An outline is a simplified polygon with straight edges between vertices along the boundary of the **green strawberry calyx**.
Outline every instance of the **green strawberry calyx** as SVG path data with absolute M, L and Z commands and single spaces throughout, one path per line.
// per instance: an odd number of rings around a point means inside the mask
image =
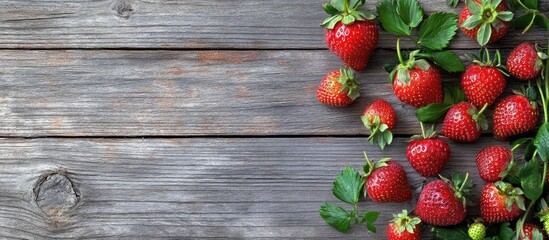
M 549 234 L 549 211 L 546 200 L 542 198 L 541 199 L 539 203 L 540 205 L 540 210 L 537 214 L 536 212 L 536 217 L 538 217 L 542 223 L 547 234 L 548 232 Z
M 387 162 L 392 159 L 388 158 L 383 158 L 378 161 L 374 164 L 369 158 L 367 155 L 368 154 L 364 151 L 363 153 L 365 158 L 366 163 L 363 167 L 364 174 L 363 176 L 366 180 L 376 169 L 387 166 Z
M 340 92 L 344 92 L 348 94 L 346 95 L 353 100 L 360 96 L 359 89 L 359 85 L 356 79 L 356 75 L 354 71 L 348 67 L 344 67 L 340 69 L 340 75 L 337 79 L 337 80 L 341 85 Z
M 412 234 L 414 233 L 414 229 L 415 229 L 417 225 L 421 223 L 421 220 L 417 217 L 410 217 L 407 210 L 402 210 L 402 212 L 398 214 L 393 214 L 394 219 L 391 221 L 396 224 L 399 233 L 406 231 Z
M 452 175 L 452 180 L 450 180 L 440 175 L 439 174 L 440 179 L 444 181 L 450 186 L 453 191 L 455 196 L 462 201 L 462 202 L 465 207 L 469 202 L 468 200 L 470 196 L 473 185 L 472 181 L 469 178 L 469 173 L 467 172 L 464 177 L 458 174 L 457 173 Z
M 508 77 L 509 75 L 506 68 L 502 63 L 501 54 L 499 50 L 496 50 L 493 57 L 490 56 L 490 52 L 487 48 L 483 48 L 479 50 L 479 54 L 478 56 L 474 55 L 471 55 L 472 60 L 473 64 L 475 64 L 481 67 L 495 68 L 501 72 L 503 74 Z
M 537 43 L 535 43 L 534 46 L 537 56 L 534 68 L 535 68 L 536 71 L 542 71 L 540 70 L 544 68 L 544 61 L 546 61 L 549 57 L 547 54 L 542 51 Z M 545 77 L 542 73 L 542 79 Z
M 377 143 L 382 150 L 387 145 L 391 144 L 393 139 L 393 134 L 389 129 L 387 124 L 381 122 L 380 116 L 376 116 L 362 115 L 361 119 L 364 125 L 371 133 L 368 138 L 369 142 L 373 144 Z
M 516 204 L 518 208 L 522 210 L 526 210 L 524 199 L 522 196 L 524 194 L 522 190 L 521 189 L 510 184 L 502 181 L 498 181 L 494 183 L 494 184 L 500 195 L 505 196 L 505 202 L 506 210 L 511 212 L 513 204 Z
M 409 53 L 408 59 L 405 61 L 402 56 L 400 48 L 400 37 L 397 40 L 397 55 L 400 63 L 392 70 L 389 76 L 391 83 L 395 81 L 395 74 L 397 80 L 406 85 L 409 85 L 411 78 L 409 70 L 420 69 L 423 71 L 427 71 L 432 66 L 427 60 L 423 59 L 418 59 L 418 57 L 422 55 L 419 50 L 415 50 Z
M 486 235 L 486 227 L 483 222 L 482 219 L 478 218 L 477 218 L 474 223 L 470 225 L 468 229 L 468 232 L 469 238 L 470 236 L 472 240 L 483 240 Z
M 483 113 L 487 108 L 489 104 L 485 104 L 481 109 L 479 112 L 475 106 L 474 106 L 467 111 L 468 114 L 472 116 L 473 120 L 475 121 L 477 125 L 477 129 L 481 129 L 484 130 L 488 129 L 488 121 Z
M 432 124 L 430 128 L 426 131 L 422 122 L 420 122 L 421 132 L 422 132 L 421 135 L 413 135 L 411 138 L 413 142 L 413 140 L 432 139 L 437 137 L 437 136 L 435 128 L 435 124 Z
M 333 29 L 338 22 L 341 22 L 346 25 L 350 25 L 357 21 L 362 21 L 371 20 L 375 19 L 375 15 L 360 8 L 365 4 L 365 0 L 331 0 L 330 2 L 323 4 L 323 8 L 326 13 L 331 16 L 327 18 L 320 24 L 328 29 Z
M 535 109 L 536 109 L 538 105 L 537 102 L 538 94 L 536 90 L 533 86 L 529 85 L 531 86 L 526 87 L 522 86 L 518 89 L 512 90 L 513 93 L 517 95 L 525 96 L 530 102 L 530 105 Z
M 510 22 L 513 18 L 513 13 L 510 11 L 498 11 L 497 8 L 502 2 L 502 0 L 466 0 L 466 5 L 468 9 L 472 15 L 463 22 L 461 26 L 469 30 L 479 27 L 477 34 L 477 42 L 482 46 L 487 44 L 491 36 L 492 32 L 493 27 L 496 31 L 500 29 L 504 26 L 503 22 Z

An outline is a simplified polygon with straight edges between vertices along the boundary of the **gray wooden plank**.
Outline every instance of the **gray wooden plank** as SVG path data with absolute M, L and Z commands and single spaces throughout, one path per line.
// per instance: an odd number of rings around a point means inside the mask
M 398 121 L 395 133 L 408 135 L 419 133 L 419 127 L 412 108 L 398 101 L 393 93 L 382 65 L 395 53 L 385 50 L 376 51 L 367 70 L 359 75 L 362 96 L 351 107 L 340 109 L 322 105 L 316 101 L 316 88 L 324 74 L 341 66 L 339 60 L 327 51 L 161 51 L 7 51 L 0 51 L 0 136 L 161 136 L 228 135 L 362 135 L 366 134 L 359 117 L 366 105 L 376 99 L 381 98 L 387 99 L 396 108 Z M 444 81 L 459 81 L 459 75 L 444 75 Z M 459 51 L 460 55 L 475 51 Z
M 182 49 L 224 48 L 237 49 L 302 49 L 325 48 L 324 31 L 318 24 L 326 17 L 320 6 L 327 0 L 294 1 L 290 0 L 269 1 L 253 0 L 214 1 L 154 0 L 91 0 L 68 1 L 63 0 L 35 1 L 4 0 L 0 12 L 0 48 L 159 48 Z M 535 29 L 526 36 L 521 36 L 518 31 L 512 32 L 505 41 L 494 45 L 501 47 L 511 47 L 526 39 L 545 42 L 547 37 L 543 31 Z M 438 0 L 420 0 L 426 11 L 460 11 L 460 9 L 450 9 Z M 460 33 L 452 47 L 457 48 L 478 48 L 477 44 Z M 393 48 L 395 38 L 383 31 L 380 36 L 380 48 Z M 367 7 L 372 10 L 379 1 L 368 1 Z M 549 8 L 549 3 L 542 0 L 542 7 L 546 12 Z
M 319 205 L 325 201 L 336 202 L 330 191 L 332 179 L 347 165 L 358 167 L 363 163 L 362 151 L 366 150 L 372 158 L 390 157 L 404 165 L 414 191 L 415 199 L 426 179 L 416 174 L 405 159 L 406 138 L 399 138 L 384 151 L 366 144 L 363 138 L 248 138 L 128 139 L 12 139 L 0 139 L 0 238 L 49 239 L 97 238 L 106 239 L 197 238 L 302 238 L 320 239 L 385 239 L 384 228 L 392 213 L 404 208 L 412 211 L 416 200 L 402 204 L 377 204 L 365 199 L 360 205 L 361 209 L 379 210 L 383 213 L 377 223 L 378 233 L 373 235 L 357 225 L 345 236 L 325 224 L 318 214 Z M 492 144 L 507 145 L 491 138 L 483 138 L 476 144 L 451 144 L 451 158 L 442 175 L 449 175 L 453 172 L 469 172 L 476 185 L 473 191 L 475 202 L 483 184 L 477 173 L 474 157 L 481 147 Z M 474 207 L 470 209 L 472 216 L 479 213 Z

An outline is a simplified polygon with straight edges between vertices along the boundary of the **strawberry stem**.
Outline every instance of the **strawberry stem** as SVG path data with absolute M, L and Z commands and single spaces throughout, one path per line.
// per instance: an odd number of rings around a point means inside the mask
M 536 83 L 541 97 L 543 107 L 544 115 L 544 121 L 547 122 L 548 120 L 547 108 L 547 104 L 546 97 L 543 91 L 544 91 L 541 85 L 541 81 L 538 80 Z
M 343 3 L 343 12 L 347 14 L 348 12 L 349 14 L 349 9 L 348 4 L 349 6 L 349 0 L 344 0 Z
M 422 136 L 425 140 L 427 138 L 424 130 L 424 126 L 422 122 L 420 120 L 420 124 L 422 135 Z
M 404 63 L 401 52 L 400 47 L 400 38 L 397 38 L 397 44 L 396 46 L 397 54 L 399 61 L 403 66 L 404 64 Z
M 459 189 L 459 191 L 460 193 L 467 184 L 468 178 L 469 178 L 469 174 L 467 171 L 463 182 Z

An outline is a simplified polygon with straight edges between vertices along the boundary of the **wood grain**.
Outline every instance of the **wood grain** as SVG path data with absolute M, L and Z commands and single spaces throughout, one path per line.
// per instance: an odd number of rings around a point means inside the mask
M 197 238 L 266 238 L 353 239 L 357 238 L 385 239 L 384 228 L 392 213 L 405 209 L 412 210 L 416 200 L 403 204 L 377 204 L 367 200 L 362 201 L 360 208 L 382 212 L 377 224 L 380 233 L 370 235 L 360 226 L 353 227 L 348 235 L 343 235 L 324 223 L 317 211 L 323 201 L 336 202 L 330 191 L 331 183 L 342 169 L 348 165 L 359 168 L 363 161 L 362 151 L 366 150 L 372 159 L 390 157 L 400 162 L 405 168 L 416 198 L 426 179 L 416 174 L 405 159 L 406 138 L 399 138 L 384 151 L 365 143 L 364 138 L 306 138 L 202 139 L 44 139 L 0 139 L 0 238 L 51 239 L 99 238 L 104 239 Z M 492 144 L 507 145 L 489 138 L 484 138 L 476 144 L 451 144 L 452 156 L 442 175 L 448 175 L 453 172 L 470 172 L 471 177 L 476 184 L 472 201 L 476 201 L 483 183 L 478 177 L 474 157 L 481 147 Z M 479 213 L 472 207 L 471 215 Z M 61 194 L 43 195 L 36 192 Z
M 364 135 L 369 133 L 364 129 L 359 117 L 367 104 L 379 98 L 387 99 L 397 111 L 397 127 L 394 132 L 403 135 L 416 134 L 420 131 L 413 108 L 402 103 L 395 98 L 382 66 L 395 54 L 391 51 L 383 50 L 377 51 L 367 69 L 359 75 L 362 97 L 348 108 L 339 109 L 322 105 L 316 101 L 316 88 L 324 74 L 340 67 L 340 62 L 328 51 L 289 51 L 191 51 L 187 52 L 171 51 L 0 51 L 0 116 L 0 136 L 148 136 L 307 135 Z M 444 75 L 445 82 L 459 82 L 459 74 Z M 520 83 L 510 80 L 512 87 Z M 462 50 L 459 54 L 474 53 Z
M 67 1 L 63 0 L 35 1 L 5 0 L 0 11 L 0 48 L 144 48 L 183 49 L 313 49 L 326 48 L 324 40 L 324 30 L 318 24 L 327 16 L 320 7 L 326 0 L 297 1 L 289 0 L 267 1 L 232 0 L 198 1 L 156 0 L 123 0 Z M 517 31 L 511 33 L 502 41 L 493 46 L 502 47 L 512 47 L 526 39 L 545 43 L 546 33 L 539 29 L 534 29 L 524 37 Z M 441 11 L 454 11 L 459 14 L 462 3 L 458 9 L 450 9 L 441 0 L 420 0 L 426 12 Z M 467 38 L 460 32 L 451 47 L 456 48 L 478 48 L 477 43 Z M 395 38 L 382 30 L 380 37 L 380 48 L 394 48 Z M 367 2 L 366 7 L 372 11 L 379 0 Z M 549 2 L 541 1 L 541 10 L 549 11 Z

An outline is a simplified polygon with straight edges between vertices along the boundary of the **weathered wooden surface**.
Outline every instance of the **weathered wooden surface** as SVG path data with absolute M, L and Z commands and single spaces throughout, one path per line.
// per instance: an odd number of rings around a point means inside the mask
M 326 0 L 295 1 L 291 0 L 263 1 L 238 0 L 192 1 L 162 0 L 110 0 L 88 1 L 84 0 L 72 1 L 58 0 L 40 1 L 3 0 L 0 12 L 0 48 L 158 48 L 181 49 L 211 48 L 242 49 L 311 49 L 326 48 L 323 36 L 324 31 L 318 24 L 327 16 L 320 7 Z M 525 39 L 545 41 L 543 31 L 535 29 L 525 37 L 513 32 L 503 41 L 494 46 L 511 47 Z M 422 4 L 427 12 L 438 11 L 460 11 L 446 7 L 444 0 L 421 0 Z M 460 33 L 452 48 L 465 48 L 476 47 L 476 43 Z M 395 38 L 383 31 L 380 36 L 380 48 L 394 48 Z M 367 5 L 372 10 L 379 0 L 369 0 Z M 542 1 L 542 9 L 549 10 L 549 2 Z
M 319 105 L 315 98 L 316 87 L 325 72 L 341 67 L 341 62 L 325 48 L 324 31 L 318 24 L 325 16 L 320 7 L 325 0 L 291 1 L 226 0 L 208 1 L 156 0 L 62 0 L 36 1 L 2 0 L 0 11 L 0 136 L 10 138 L 0 139 L 0 239 L 140 239 L 163 238 L 183 239 L 216 238 L 384 239 L 385 224 L 392 214 L 404 208 L 413 209 L 414 201 L 404 204 L 375 204 L 365 199 L 360 208 L 382 210 L 378 225 L 379 234 L 370 234 L 356 226 L 349 235 L 341 234 L 323 222 L 317 211 L 323 201 L 336 202 L 330 191 L 331 183 L 345 165 L 358 167 L 363 163 L 362 151 L 367 150 L 371 158 L 393 157 L 405 165 L 416 196 L 425 179 L 414 173 L 403 156 L 408 137 L 419 132 L 413 109 L 399 102 L 394 96 L 382 65 L 394 57 L 395 37 L 381 31 L 380 44 L 367 70 L 359 74 L 362 97 L 349 108 L 339 109 Z M 395 143 L 382 151 L 368 144 L 359 117 L 365 105 L 377 98 L 385 98 L 396 108 L 398 119 Z M 477 195 L 483 182 L 479 180 L 473 158 L 481 147 L 493 144 L 507 145 L 493 139 L 488 131 L 476 145 L 452 144 L 452 157 L 443 174 L 469 171 L 475 182 Z M 516 30 L 493 46 L 508 49 L 525 40 L 546 42 L 547 34 L 535 29 L 523 36 Z M 479 45 L 459 32 L 451 47 L 461 54 L 476 53 Z M 452 11 L 440 0 L 419 0 L 427 12 L 438 10 Z M 459 75 L 444 74 L 444 81 L 458 81 Z M 541 1 L 543 11 L 549 11 L 549 1 Z M 378 0 L 367 3 L 370 10 Z
M 367 134 L 360 120 L 360 115 L 367 104 L 379 98 L 387 99 L 397 109 L 398 121 L 394 134 L 417 134 L 420 130 L 414 115 L 415 109 L 398 101 L 394 95 L 386 73 L 383 69 L 383 64 L 389 62 L 394 52 L 387 50 L 377 50 L 367 70 L 359 75 L 362 97 L 349 108 L 339 109 L 318 104 L 316 97 L 316 88 L 324 74 L 341 66 L 339 60 L 328 51 L 162 51 L 104 51 L 0 51 L 0 74 L 0 136 L 138 136 L 271 135 L 363 135 Z M 459 82 L 459 75 L 446 75 L 444 81 Z M 510 80 L 510 85 L 524 84 Z M 457 51 L 463 55 L 472 51 Z
M 358 226 L 352 229 L 349 235 L 343 235 L 325 224 L 318 214 L 319 205 L 324 201 L 336 202 L 330 191 L 331 182 L 346 164 L 359 168 L 363 161 L 362 150 L 377 158 L 386 156 L 397 160 L 405 166 L 416 196 L 425 179 L 414 172 L 405 159 L 404 149 L 407 139 L 399 138 L 383 152 L 358 138 L 298 138 L 208 139 L 0 139 L 0 236 L 30 239 L 53 238 L 58 239 L 75 237 L 125 239 L 164 237 L 206 238 L 264 238 L 275 237 L 282 238 L 383 239 L 385 224 L 394 212 L 404 208 L 412 211 L 414 202 L 403 204 L 375 204 L 367 200 L 360 205 L 361 209 L 374 209 L 383 211 L 378 222 L 379 234 L 368 234 Z M 483 145 L 492 144 L 491 140 L 484 139 L 477 144 L 451 144 L 452 156 L 443 174 L 469 171 L 473 180 L 479 184 L 473 189 L 477 194 L 481 188 L 473 157 Z

